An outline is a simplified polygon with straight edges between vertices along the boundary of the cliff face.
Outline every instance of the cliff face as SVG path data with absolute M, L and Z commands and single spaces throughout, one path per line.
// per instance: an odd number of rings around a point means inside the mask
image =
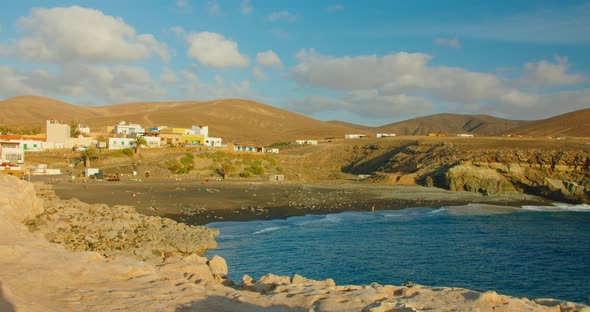
M 342 159 L 342 171 L 356 174 L 377 173 L 376 181 L 387 177 L 387 181 L 403 184 L 417 184 L 440 187 L 455 191 L 468 191 L 486 194 L 497 194 L 521 192 L 544 197 L 549 199 L 574 203 L 590 203 L 590 152 L 576 149 L 562 150 L 547 148 L 522 148 L 517 146 L 507 147 L 480 147 L 466 146 L 450 142 L 432 142 L 408 141 L 396 145 L 386 144 L 363 144 L 352 147 L 346 158 Z
M 97 251 L 72 251 L 67 242 L 49 243 L 46 232 L 33 233 L 23 224 L 35 220 L 58 219 L 65 223 L 78 224 L 79 221 L 66 220 L 64 216 L 79 217 L 84 214 L 78 207 L 81 203 L 73 201 L 60 202 L 62 214 L 40 214 L 48 204 L 36 196 L 35 190 L 31 184 L 0 173 L 0 311 L 101 311 L 122 310 L 145 311 L 368 311 L 376 312 L 393 311 L 451 310 L 456 311 L 590 311 L 585 305 L 550 299 L 522 299 L 501 295 L 491 291 L 481 293 L 459 288 L 432 287 L 417 285 L 398 286 L 373 284 L 365 286 L 336 286 L 333 280 L 315 281 L 296 275 L 292 277 L 268 274 L 257 280 L 244 276 L 239 287 L 227 278 L 227 265 L 222 258 L 215 256 L 209 260 L 195 254 L 166 257 L 159 263 L 150 263 L 138 260 L 142 256 L 135 254 L 118 255 L 106 257 Z M 90 223 L 106 222 L 98 212 L 86 214 Z M 56 225 L 65 234 L 81 233 L 74 227 Z M 97 235 L 108 235 L 109 228 L 97 228 Z M 110 209 L 102 205 L 97 211 Z M 122 236 L 123 241 L 131 240 L 126 236 Z M 141 248 L 152 248 L 148 244 Z M 48 199 L 55 203 L 57 199 Z

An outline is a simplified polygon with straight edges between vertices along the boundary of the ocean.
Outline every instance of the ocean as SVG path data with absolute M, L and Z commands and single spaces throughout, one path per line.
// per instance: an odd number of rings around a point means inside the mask
M 478 291 L 494 290 L 499 293 L 517 297 L 538 298 L 551 298 L 586 303 L 590 296 L 590 205 L 506 208 L 472 204 L 459 207 L 417 208 L 389 211 L 346 212 L 326 215 L 306 215 L 281 220 L 210 223 L 209 227 L 219 229 L 218 248 L 209 252 L 207 256 L 218 254 L 226 259 L 229 269 L 229 277 L 238 283 L 245 273 L 256 279 L 267 273 L 292 276 L 296 273 L 317 280 L 333 278 L 338 285 L 352 284 L 364 285 L 373 283 L 399 285 L 407 281 L 430 286 L 462 287 Z

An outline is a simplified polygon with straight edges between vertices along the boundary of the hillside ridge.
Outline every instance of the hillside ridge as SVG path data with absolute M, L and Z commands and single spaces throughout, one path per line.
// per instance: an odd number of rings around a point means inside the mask
M 590 108 L 568 113 L 542 120 L 532 121 L 503 119 L 487 115 L 477 115 L 442 113 L 414 118 L 377 127 L 367 126 L 340 121 L 322 121 L 277 107 L 249 100 L 232 98 L 207 101 L 190 100 L 163 102 L 137 102 L 91 107 L 79 106 L 45 97 L 30 95 L 23 95 L 0 101 L 0 108 L 4 111 L 0 118 L 0 125 L 19 127 L 44 127 L 46 119 L 54 118 L 65 122 L 75 121 L 84 123 L 93 128 L 102 128 L 123 121 L 140 123 L 146 127 L 161 125 L 181 127 L 189 127 L 196 124 L 210 126 L 211 135 L 222 137 L 235 142 L 263 144 L 300 139 L 314 139 L 341 138 L 347 133 L 362 133 L 370 136 L 376 133 L 394 133 L 399 136 L 410 136 L 434 134 L 454 135 L 465 133 L 481 136 L 495 136 L 515 134 L 527 136 L 568 136 L 579 137 L 590 136 Z

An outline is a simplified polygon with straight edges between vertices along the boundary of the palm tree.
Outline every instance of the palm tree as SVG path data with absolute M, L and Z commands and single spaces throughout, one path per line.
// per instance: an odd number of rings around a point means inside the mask
M 80 152 L 80 156 L 85 159 L 84 160 L 85 167 L 88 168 L 90 167 L 90 160 L 93 158 L 97 158 L 98 156 L 98 154 L 95 148 L 87 148 Z
M 137 136 L 133 143 L 134 145 L 134 152 L 136 156 L 139 156 L 141 146 L 148 146 L 147 140 L 146 140 L 144 136 L 140 135 L 141 136 Z

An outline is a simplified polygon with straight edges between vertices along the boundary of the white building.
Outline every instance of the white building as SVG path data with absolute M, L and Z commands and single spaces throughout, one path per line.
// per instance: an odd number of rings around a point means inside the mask
M 128 148 L 135 149 L 135 142 L 136 138 L 109 138 L 108 147 L 109 150 L 119 150 Z M 146 140 L 147 146 L 143 146 L 140 148 L 159 148 L 161 142 L 159 137 L 155 136 L 144 136 L 143 138 Z
M 205 136 L 203 137 L 208 138 L 208 126 L 195 126 L 193 125 L 191 129 L 192 130 L 195 132 L 192 134 L 200 135 Z
M 66 124 L 62 124 L 56 120 L 46 120 L 46 140 L 49 144 L 47 145 L 53 145 L 53 148 L 64 148 L 67 143 L 70 136 L 70 126 Z
M 90 127 L 89 127 L 85 125 L 79 124 L 78 123 L 77 128 L 81 135 L 82 134 L 90 134 L 91 131 Z
M 279 149 L 277 148 L 265 148 L 264 151 L 266 153 L 274 153 L 278 154 L 279 153 Z
M 204 145 L 207 146 L 222 146 L 222 138 L 213 137 L 209 137 L 208 132 L 209 129 L 208 126 L 197 126 L 193 125 L 191 129 L 194 133 L 191 134 L 196 135 L 200 135 L 204 137 Z
M 395 134 L 380 133 L 376 133 L 378 134 L 375 134 L 375 138 L 391 137 L 395 137 L 397 135 Z
M 211 137 L 205 137 L 205 141 L 204 145 L 207 146 L 213 146 L 211 147 L 218 146 L 222 146 L 222 140 L 221 138 Z
M 459 134 L 456 136 L 461 137 L 474 137 L 474 135 L 472 134 Z
M 353 139 L 366 138 L 366 135 L 362 134 L 345 134 L 345 139 Z
M 129 148 L 134 148 L 134 144 L 133 143 L 135 140 L 135 138 L 109 138 L 108 147 L 109 150 L 119 150 Z
M 142 146 L 143 149 L 143 147 L 152 148 L 158 148 L 162 145 L 160 145 L 161 141 L 160 137 L 156 136 L 144 136 L 143 138 L 146 140 L 147 146 Z
M 7 141 L 9 142 L 20 143 L 20 147 L 25 151 L 35 151 L 33 152 L 43 151 L 45 148 L 45 143 L 44 141 L 40 141 L 28 139 L 11 139 Z
M 24 163 L 25 154 L 20 142 L 0 141 L 0 163 L 8 162 L 9 163 Z
M 141 126 L 139 124 L 135 124 L 131 123 L 128 124 L 124 121 L 120 121 L 119 124 L 114 127 L 114 133 L 117 134 L 129 135 L 138 134 L 143 134 L 146 130 Z

